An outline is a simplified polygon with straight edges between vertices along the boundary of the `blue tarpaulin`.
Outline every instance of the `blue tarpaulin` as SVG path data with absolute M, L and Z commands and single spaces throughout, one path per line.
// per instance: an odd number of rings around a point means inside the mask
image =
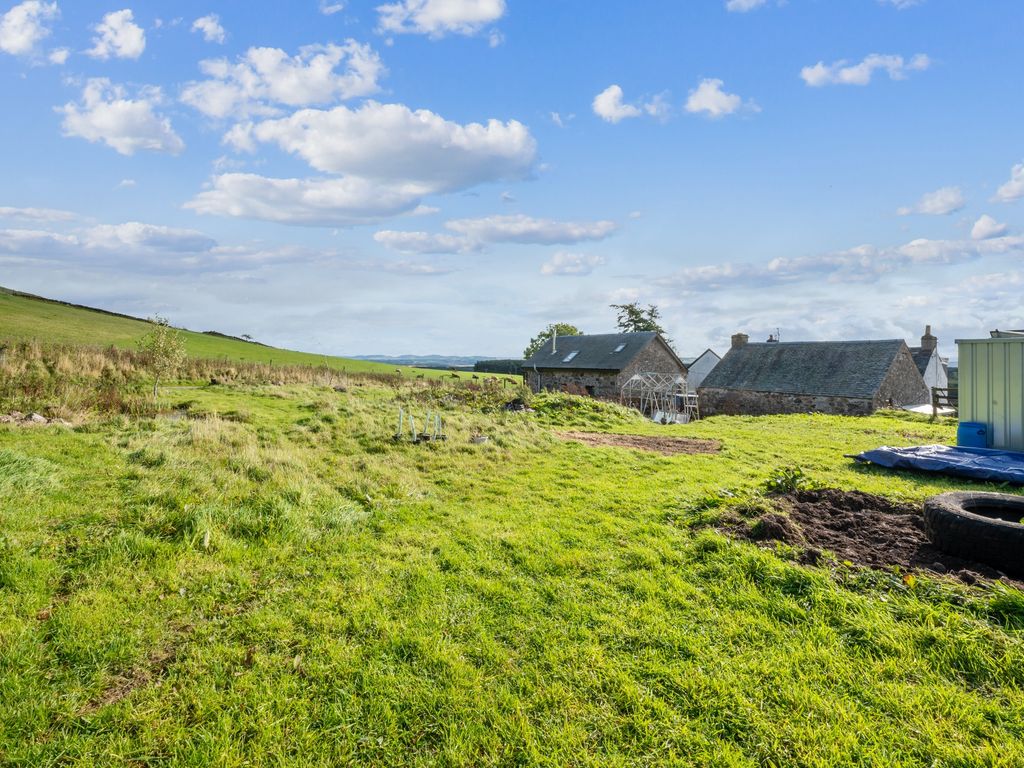
M 1006 482 L 1024 485 L 1024 453 L 980 448 L 956 447 L 944 445 L 928 445 L 901 448 L 883 447 L 852 456 L 855 460 L 895 469 L 909 469 L 939 473 L 947 475 L 996 482 Z

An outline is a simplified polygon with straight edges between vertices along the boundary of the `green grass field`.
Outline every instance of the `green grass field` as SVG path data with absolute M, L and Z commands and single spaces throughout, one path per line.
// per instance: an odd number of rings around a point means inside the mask
M 152 328 L 144 321 L 25 296 L 16 295 L 0 287 L 0 342 L 37 340 L 52 343 L 86 346 L 112 346 L 134 350 L 139 339 Z M 299 365 L 326 366 L 350 373 L 393 373 L 400 370 L 406 376 L 449 377 L 451 372 L 401 367 L 380 363 L 287 350 L 187 330 L 182 332 L 188 354 L 195 357 L 254 363 L 272 363 L 276 365 Z M 461 373 L 464 378 L 473 374 Z
M 959 483 L 857 467 L 842 454 L 883 445 L 953 440 L 953 426 L 898 416 L 719 418 L 668 428 L 625 417 L 619 412 L 557 397 L 531 415 L 496 411 L 420 388 L 203 387 L 166 393 L 177 412 L 153 419 L 96 420 L 75 428 L 0 426 L 0 763 L 7 765 L 748 766 L 1024 766 L 1024 596 L 1012 589 L 969 587 L 938 576 L 907 583 L 898 574 L 859 571 L 835 562 L 814 569 L 797 565 L 788 550 L 767 551 L 704 528 L 708 498 L 749 498 L 778 467 L 798 466 L 817 483 L 916 501 Z M 558 426 L 717 438 L 722 453 L 673 457 L 563 442 L 552 432 Z M 440 407 L 447 420 L 448 442 L 418 446 L 390 440 L 399 402 L 419 413 Z M 475 431 L 490 437 L 484 445 L 469 442 Z

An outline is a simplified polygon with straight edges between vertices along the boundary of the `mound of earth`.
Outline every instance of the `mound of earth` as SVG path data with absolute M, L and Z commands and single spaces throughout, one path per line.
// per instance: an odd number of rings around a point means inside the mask
M 721 443 L 715 440 L 622 434 L 563 431 L 555 433 L 562 439 L 580 443 L 590 446 L 628 448 L 660 453 L 664 455 L 718 453 L 721 449 Z
M 921 505 L 899 503 L 882 497 L 860 492 L 847 492 L 835 489 L 797 491 L 778 498 L 777 502 L 783 514 L 767 513 L 742 534 L 755 541 L 780 541 L 804 548 L 804 561 L 813 564 L 820 559 L 822 550 L 831 551 L 839 560 L 875 568 L 898 567 L 909 570 L 922 570 L 951 575 L 968 584 L 976 583 L 981 579 L 998 579 L 1015 584 L 999 571 L 984 564 L 947 555 L 934 547 L 926 536 Z

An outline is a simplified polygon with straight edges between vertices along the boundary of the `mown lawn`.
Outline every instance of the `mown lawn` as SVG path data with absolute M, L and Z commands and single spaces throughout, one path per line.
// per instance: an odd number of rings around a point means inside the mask
M 192 416 L 32 429 L 0 425 L 0 762 L 11 765 L 478 765 L 911 766 L 1024 765 L 1024 597 L 1010 589 L 967 587 L 950 580 L 858 571 L 836 562 L 816 569 L 692 524 L 707 517 L 708 498 L 746 498 L 778 467 L 798 466 L 818 483 L 917 501 L 958 483 L 858 468 L 841 455 L 879 445 L 952 441 L 954 427 L 887 415 L 861 419 L 816 416 L 720 418 L 671 429 L 621 418 L 612 411 L 487 412 L 445 401 L 450 440 L 438 445 L 393 444 L 396 390 L 356 385 L 345 393 L 301 387 L 205 388 L 176 393 Z M 561 442 L 551 432 L 557 425 L 718 438 L 720 454 L 671 457 Z M 405 391 L 400 396 L 421 415 L 430 407 Z M 480 446 L 468 440 L 477 429 L 491 438 Z

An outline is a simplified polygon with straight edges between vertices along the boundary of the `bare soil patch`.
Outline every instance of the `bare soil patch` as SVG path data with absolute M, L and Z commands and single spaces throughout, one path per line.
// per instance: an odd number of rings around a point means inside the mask
M 721 450 L 721 443 L 715 440 L 622 434 L 564 431 L 556 433 L 561 439 L 576 442 L 590 446 L 627 448 L 659 453 L 663 455 L 694 454 L 707 454 L 716 453 Z
M 996 578 L 1024 587 L 988 565 L 947 555 L 934 547 L 926 536 L 921 505 L 898 503 L 882 497 L 860 492 L 847 492 L 835 489 L 797 491 L 777 498 L 779 513 L 767 513 L 747 529 L 729 528 L 733 532 L 756 541 L 779 541 L 804 548 L 802 562 L 815 564 L 821 559 L 823 549 L 832 552 L 839 560 L 874 568 L 898 567 L 947 574 L 969 584 Z

